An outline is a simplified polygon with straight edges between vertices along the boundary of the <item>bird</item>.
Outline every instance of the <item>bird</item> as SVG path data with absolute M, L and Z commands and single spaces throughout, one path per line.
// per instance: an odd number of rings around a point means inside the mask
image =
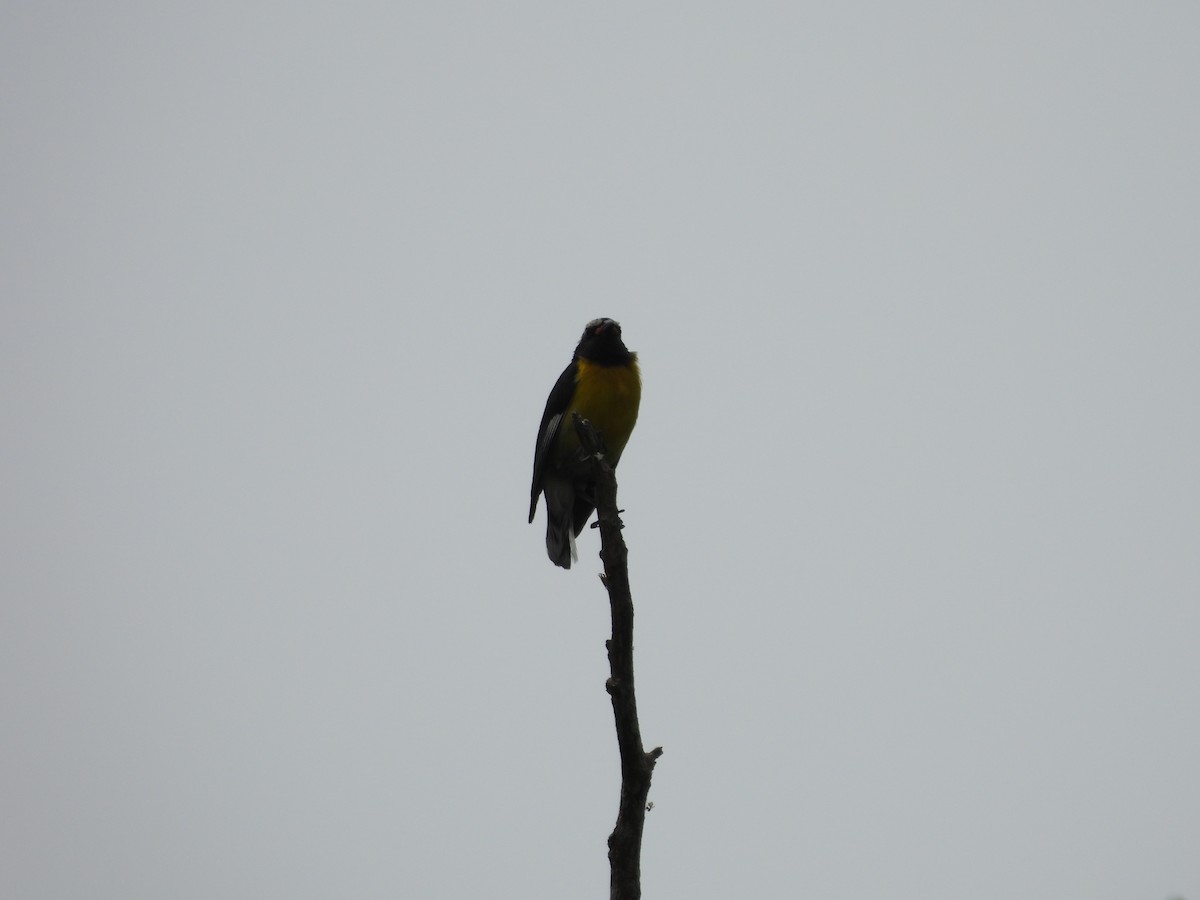
M 590 421 L 604 439 L 607 460 L 615 469 L 637 420 L 641 394 L 641 377 L 636 353 L 630 352 L 624 344 L 620 324 L 609 318 L 596 318 L 587 324 L 571 359 L 550 392 L 540 424 L 535 448 L 529 521 L 533 523 L 540 495 L 544 495 L 547 519 L 546 546 L 548 556 L 554 564 L 568 570 L 577 558 L 575 540 L 594 510 L 594 483 L 589 462 L 584 458 L 572 418 L 573 412 Z

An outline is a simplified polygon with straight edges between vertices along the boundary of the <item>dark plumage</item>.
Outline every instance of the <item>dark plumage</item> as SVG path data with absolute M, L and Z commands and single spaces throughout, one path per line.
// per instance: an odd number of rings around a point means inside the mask
M 572 423 L 572 413 L 579 413 L 596 427 L 605 441 L 608 462 L 616 467 L 638 416 L 641 385 L 636 353 L 631 353 L 623 344 L 619 323 L 602 317 L 588 323 L 571 360 L 552 389 L 542 417 L 535 450 L 529 521 L 534 519 L 539 493 L 546 497 L 547 522 L 546 545 L 551 562 L 568 569 L 575 557 L 574 538 L 581 532 L 594 508 L 594 489 L 586 463 L 581 457 L 578 438 Z

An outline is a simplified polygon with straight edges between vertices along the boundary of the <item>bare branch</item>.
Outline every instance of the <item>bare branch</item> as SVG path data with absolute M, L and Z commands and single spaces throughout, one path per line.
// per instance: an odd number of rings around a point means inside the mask
M 641 897 L 640 874 L 640 855 L 648 792 L 655 763 L 663 752 L 661 746 L 647 753 L 643 746 L 637 712 L 633 662 L 633 608 L 627 568 L 627 549 L 621 533 L 623 527 L 616 502 L 617 486 L 614 470 L 604 458 L 603 442 L 593 425 L 575 414 L 574 424 L 585 452 L 593 461 L 597 523 L 601 537 L 604 574 L 600 577 L 609 595 L 612 623 L 612 637 L 606 643 L 611 669 L 605 688 L 611 697 L 620 756 L 622 779 L 619 808 L 616 824 L 608 840 L 610 867 L 610 900 L 637 900 Z

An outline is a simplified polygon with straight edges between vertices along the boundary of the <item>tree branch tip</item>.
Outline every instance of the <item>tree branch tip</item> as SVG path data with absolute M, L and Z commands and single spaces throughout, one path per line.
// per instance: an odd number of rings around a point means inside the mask
M 663 749 L 661 746 L 653 749 L 646 754 L 647 758 L 650 763 L 656 762 L 663 754 Z
M 603 462 L 606 452 L 606 447 L 603 437 L 591 422 L 576 412 L 572 412 L 572 418 L 575 429 L 580 439 L 582 458 L 594 458 Z

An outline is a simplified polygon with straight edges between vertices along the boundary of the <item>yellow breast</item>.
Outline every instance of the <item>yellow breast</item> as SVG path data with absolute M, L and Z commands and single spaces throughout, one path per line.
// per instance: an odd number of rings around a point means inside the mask
M 589 362 L 583 358 L 577 359 L 576 389 L 559 434 L 572 445 L 577 447 L 577 437 L 571 422 L 571 413 L 576 412 L 593 423 L 605 438 L 610 462 L 616 465 L 636 422 L 640 403 L 641 386 L 640 373 L 635 359 L 627 366 L 607 366 Z

